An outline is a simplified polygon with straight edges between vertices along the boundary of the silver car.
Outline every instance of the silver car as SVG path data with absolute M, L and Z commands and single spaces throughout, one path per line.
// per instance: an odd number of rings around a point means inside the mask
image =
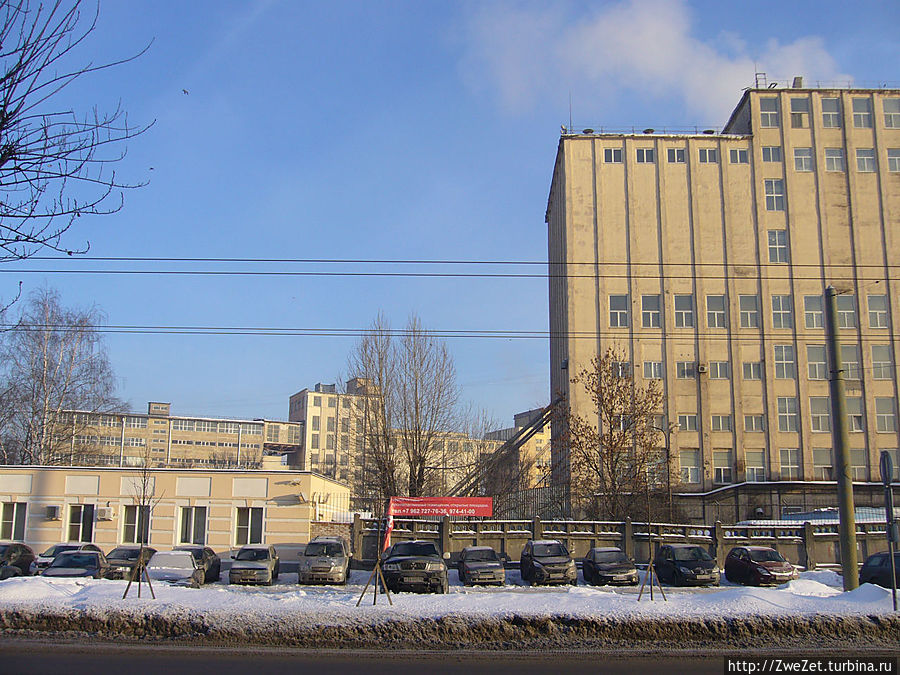
M 280 563 L 278 555 L 272 545 L 249 545 L 241 548 L 238 553 L 232 556 L 233 560 L 229 573 L 229 583 L 234 584 L 260 584 L 271 585 L 278 579 Z
M 494 584 L 503 585 L 505 581 L 505 568 L 502 560 L 493 548 L 485 546 L 471 546 L 463 549 L 460 555 L 458 570 L 460 580 L 464 585 L 469 586 L 476 584 Z
M 311 540 L 299 557 L 298 570 L 298 583 L 329 583 L 346 584 L 348 576 L 351 555 L 347 541 L 341 537 L 331 536 L 320 536 Z
M 165 581 L 175 584 L 186 584 L 198 589 L 205 581 L 204 571 L 189 551 L 165 551 L 156 553 L 150 558 L 146 568 L 151 580 Z

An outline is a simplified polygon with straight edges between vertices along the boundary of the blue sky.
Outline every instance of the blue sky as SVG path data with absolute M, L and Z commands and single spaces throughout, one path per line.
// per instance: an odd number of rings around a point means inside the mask
M 135 62 L 85 78 L 62 96 L 76 111 L 124 105 L 133 123 L 157 122 L 151 130 L 131 143 L 118 175 L 149 185 L 126 194 L 124 210 L 113 216 L 80 220 L 64 241 L 73 248 L 89 240 L 93 256 L 476 260 L 544 260 L 546 255 L 545 205 L 561 123 L 568 123 L 570 95 L 575 127 L 721 127 L 757 68 L 778 81 L 802 74 L 808 83 L 898 84 L 900 7 L 897 3 L 793 2 L 366 2 L 106 0 L 83 56 L 96 62 L 124 57 L 152 41 L 149 51 Z M 102 307 L 110 325 L 366 328 L 380 310 L 399 329 L 412 311 L 434 330 L 547 331 L 547 283 L 541 279 L 102 275 L 27 273 L 26 269 L 50 269 L 51 262 L 32 261 L 3 267 L 7 297 L 21 278 L 26 291 L 44 284 L 58 288 L 66 305 Z M 124 399 L 141 411 L 149 400 L 170 401 L 176 414 L 285 418 L 291 393 L 342 376 L 354 338 L 336 337 L 110 334 L 106 340 Z M 451 339 L 464 400 L 487 410 L 500 425 L 510 425 L 513 413 L 545 404 L 549 397 L 548 340 Z M 320 267 L 109 263 L 111 269 L 177 269 L 312 270 Z M 102 264 L 67 259 L 59 269 L 99 269 Z M 351 264 L 328 271 L 375 269 Z

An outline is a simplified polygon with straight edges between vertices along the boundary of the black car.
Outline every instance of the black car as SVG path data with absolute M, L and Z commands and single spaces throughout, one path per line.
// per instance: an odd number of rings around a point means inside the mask
M 472 546 L 464 548 L 461 552 L 458 567 L 459 580 L 468 587 L 475 584 L 494 584 L 503 585 L 505 581 L 505 569 L 503 561 L 493 548 L 485 546 Z
M 130 579 L 137 564 L 139 557 L 141 554 L 144 566 L 156 551 L 156 549 L 146 546 L 142 548 L 138 545 L 124 545 L 114 548 L 106 557 L 110 567 L 106 578 L 111 579 Z
M 221 568 L 221 561 L 219 556 L 214 550 L 207 546 L 187 544 L 174 547 L 173 551 L 189 551 L 200 566 L 204 573 L 204 583 L 208 583 L 220 580 Z
M 887 588 L 892 588 L 892 575 L 889 560 L 890 556 L 890 552 L 881 552 L 870 555 L 866 560 L 860 570 L 859 577 L 859 584 L 870 583 Z M 894 565 L 896 577 L 899 585 L 900 583 L 900 551 L 894 552 Z
M 797 573 L 793 566 L 779 553 L 770 547 L 756 546 L 741 546 L 732 548 L 725 559 L 724 570 L 726 578 L 730 582 L 753 585 L 780 584 L 797 578 Z
M 568 583 L 573 585 L 577 585 L 577 567 L 564 544 L 556 540 L 532 540 L 527 542 L 520 556 L 520 571 L 522 580 L 534 584 Z
M 654 566 L 658 577 L 662 580 L 677 586 L 688 585 L 720 585 L 720 571 L 714 559 L 701 546 L 689 544 L 672 544 L 660 546 L 654 560 Z
M 48 567 L 43 570 L 42 576 L 49 577 L 92 577 L 96 579 L 103 579 L 108 572 L 109 566 L 102 551 L 80 550 L 62 552 L 55 557 Z
M 633 561 L 618 548 L 614 547 L 597 547 L 591 549 L 583 560 L 582 569 L 585 582 L 594 585 L 615 584 L 638 585 L 638 573 Z
M 12 543 L 0 543 L 0 579 L 4 579 L 16 576 L 26 576 L 30 574 L 30 568 L 36 557 L 34 552 L 31 548 L 24 544 L 14 542 Z
M 389 549 L 382 565 L 382 569 L 388 589 L 395 593 L 401 590 L 442 593 L 448 593 L 449 587 L 447 567 L 435 544 L 430 541 L 406 541 L 395 544 Z M 449 552 L 444 556 L 449 558 Z

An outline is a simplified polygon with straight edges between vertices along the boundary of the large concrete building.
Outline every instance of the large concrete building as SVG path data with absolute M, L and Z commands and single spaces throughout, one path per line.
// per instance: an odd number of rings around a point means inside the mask
M 841 352 L 845 371 L 854 481 L 879 481 L 879 451 L 890 450 L 898 471 L 897 369 L 900 249 L 900 89 L 805 89 L 799 77 L 792 85 L 747 89 L 721 132 L 678 133 L 653 131 L 621 133 L 565 130 L 560 139 L 547 210 L 550 274 L 551 395 L 566 393 L 576 412 L 590 415 L 591 405 L 569 379 L 611 345 L 624 351 L 638 380 L 659 379 L 664 393 L 666 424 L 679 425 L 671 437 L 672 471 L 685 491 L 704 492 L 743 482 L 832 480 L 833 458 L 823 310 L 823 291 L 830 283 L 838 289 Z M 566 481 L 567 462 L 561 447 L 553 461 L 557 481 Z

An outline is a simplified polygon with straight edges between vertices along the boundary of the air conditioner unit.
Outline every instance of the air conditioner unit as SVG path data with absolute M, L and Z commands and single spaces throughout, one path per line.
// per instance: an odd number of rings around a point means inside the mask
M 98 507 L 97 510 L 97 519 L 101 521 L 111 521 L 113 518 L 113 509 L 109 507 Z
M 705 364 L 698 364 L 697 368 L 697 372 L 700 373 L 707 373 L 708 371 L 708 366 Z
M 51 505 L 46 507 L 45 516 L 47 520 L 60 520 L 60 506 L 56 505 Z

